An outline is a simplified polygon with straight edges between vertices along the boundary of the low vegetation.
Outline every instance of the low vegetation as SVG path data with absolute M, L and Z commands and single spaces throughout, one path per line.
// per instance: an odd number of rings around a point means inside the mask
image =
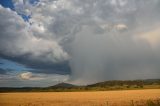
M 160 89 L 160 79 L 151 79 L 149 80 L 135 80 L 119 81 L 121 80 L 109 81 L 101 82 L 89 85 L 83 86 L 78 86 L 70 84 L 65 83 L 61 83 L 53 86 L 47 87 L 30 87 L 14 88 L 10 88 L 4 87 L 0 88 L 0 92 L 52 92 L 50 91 L 55 92 L 62 92 L 85 91 L 100 91 L 117 90 L 126 90 L 143 89 Z

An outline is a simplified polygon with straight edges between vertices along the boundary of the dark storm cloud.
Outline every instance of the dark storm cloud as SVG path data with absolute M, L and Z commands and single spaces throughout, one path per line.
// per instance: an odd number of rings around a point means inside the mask
M 52 39 L 51 40 L 47 39 L 43 39 L 35 37 L 31 31 L 29 31 L 28 26 L 29 24 L 22 19 L 17 13 L 10 10 L 11 9 L 6 9 L 1 6 L 0 7 L 0 11 L 2 15 L 0 15 L 0 20 L 1 18 L 0 25 L 0 57 L 3 58 L 17 62 L 27 67 L 32 68 L 37 72 L 46 73 L 51 73 L 68 74 L 70 71 L 69 67 L 66 61 L 68 59 L 68 55 L 57 42 Z M 3 21 L 4 17 L 6 19 Z M 37 29 L 40 30 L 42 29 Z
M 0 74 L 7 75 L 5 74 L 9 74 L 7 73 L 14 71 L 11 69 L 6 69 L 0 68 Z
M 6 74 L 7 72 L 7 70 L 0 68 L 0 74 Z
M 28 61 L 27 56 L 13 57 L 6 56 L 4 55 L 0 55 L 1 58 L 4 58 L 18 63 L 23 64 L 26 68 L 30 68 L 30 72 L 40 73 L 51 74 L 55 74 L 53 73 L 58 74 L 70 74 L 71 72 L 71 68 L 70 70 L 69 64 L 68 62 L 58 63 L 60 64 L 55 64 L 48 62 L 44 62 L 31 60 L 29 59 Z M 23 71 L 25 71 L 24 69 Z

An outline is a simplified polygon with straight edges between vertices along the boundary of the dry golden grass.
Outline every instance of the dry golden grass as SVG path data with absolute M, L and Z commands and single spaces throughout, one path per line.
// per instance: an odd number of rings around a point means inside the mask
M 160 98 L 160 89 L 152 89 L 148 90 L 134 90 L 114 91 L 105 91 L 85 92 L 40 92 L 32 93 L 34 92 L 26 93 L 0 93 L 0 106 L 125 106 L 138 105 L 142 106 L 145 105 L 146 101 L 147 100 L 152 99 L 150 100 L 155 100 Z

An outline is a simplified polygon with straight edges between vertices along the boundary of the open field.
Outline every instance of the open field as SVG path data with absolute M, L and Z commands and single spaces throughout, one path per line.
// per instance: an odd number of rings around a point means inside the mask
M 160 89 L 148 89 L 146 90 L 133 90 L 113 91 L 105 91 L 85 92 L 39 92 L 33 93 L 35 92 L 25 93 L 0 93 L 0 106 L 138 106 L 136 105 L 142 106 L 146 105 L 150 102 L 146 102 L 147 100 L 151 100 L 157 104 L 159 105 L 160 103 L 159 98 L 160 100 Z M 151 105 L 149 106 L 152 106 L 152 103 L 150 103 Z

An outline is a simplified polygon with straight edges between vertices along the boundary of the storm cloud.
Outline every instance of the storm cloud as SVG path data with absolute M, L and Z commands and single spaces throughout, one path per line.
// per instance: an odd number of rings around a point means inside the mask
M 33 73 L 40 74 L 60 74 L 69 75 L 68 82 L 79 84 L 87 84 L 105 80 L 128 79 L 138 79 L 159 78 L 160 60 L 160 2 L 159 0 L 86 0 L 39 0 L 34 2 L 17 0 L 13 0 L 15 8 L 15 11 L 0 6 L 0 56 L 2 58 L 14 61 L 25 66 L 34 69 L 20 75 L 26 78 L 31 78 Z M 22 15 L 29 17 L 27 18 L 22 18 Z

